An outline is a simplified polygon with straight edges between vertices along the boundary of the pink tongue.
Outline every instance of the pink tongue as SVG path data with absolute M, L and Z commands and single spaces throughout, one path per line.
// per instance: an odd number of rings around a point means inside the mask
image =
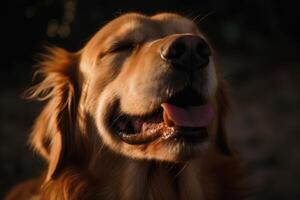
M 165 103 L 164 102 L 161 106 L 163 107 L 164 112 L 167 116 L 168 120 L 171 120 L 176 126 L 193 127 L 207 127 L 210 123 L 214 117 L 214 113 L 212 105 L 208 104 L 200 106 L 190 107 L 185 108 L 179 107 L 176 106 L 171 104 Z

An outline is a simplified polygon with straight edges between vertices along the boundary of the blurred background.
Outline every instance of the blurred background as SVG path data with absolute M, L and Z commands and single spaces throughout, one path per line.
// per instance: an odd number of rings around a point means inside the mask
M 234 104 L 229 122 L 229 136 L 239 151 L 242 159 L 248 168 L 249 179 L 252 184 L 253 196 L 248 199 L 255 200 L 300 200 L 300 139 L 299 126 L 300 112 L 300 57 L 299 53 L 300 47 L 300 20 L 299 9 L 295 1 L 287 1 L 258 0 L 254 1 L 232 0 L 223 1 L 215 0 L 182 1 L 178 0 L 127 1 L 75 0 L 11 0 L 2 3 L 1 43 L 0 92 L 0 200 L 10 187 L 18 182 L 39 174 L 43 165 L 41 160 L 31 152 L 26 142 L 33 122 L 42 105 L 36 102 L 30 102 L 21 98 L 22 92 L 31 85 L 32 76 L 38 55 L 46 45 L 56 45 L 71 51 L 79 50 L 101 26 L 123 13 L 135 11 L 151 15 L 163 11 L 176 12 L 195 20 L 201 29 L 210 39 L 219 55 L 226 79 L 230 82 Z

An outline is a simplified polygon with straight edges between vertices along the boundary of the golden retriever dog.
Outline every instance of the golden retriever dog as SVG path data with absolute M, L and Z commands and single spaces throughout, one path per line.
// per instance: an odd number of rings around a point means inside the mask
M 17 185 L 5 199 L 40 200 L 164 200 L 233 200 L 242 198 L 241 182 L 242 178 L 239 162 L 227 139 L 225 127 L 226 114 L 228 109 L 228 98 L 225 82 L 217 65 L 214 52 L 208 40 L 199 30 L 193 21 L 179 15 L 170 13 L 163 13 L 152 16 L 147 16 L 136 13 L 129 13 L 116 18 L 100 29 L 80 51 L 72 53 L 59 48 L 51 48 L 41 62 L 37 73 L 41 75 L 42 81 L 28 91 L 29 98 L 48 101 L 36 120 L 29 140 L 35 151 L 46 160 L 47 167 L 41 177 Z

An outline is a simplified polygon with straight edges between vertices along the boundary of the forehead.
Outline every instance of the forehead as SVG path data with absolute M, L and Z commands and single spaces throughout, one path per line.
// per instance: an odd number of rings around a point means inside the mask
M 160 14 L 148 17 L 148 16 L 143 15 L 135 13 L 129 13 L 131 14 L 126 14 L 119 17 L 110 22 L 97 32 L 95 36 L 90 40 L 82 50 L 82 54 L 81 61 L 83 66 L 94 66 L 97 60 L 98 60 L 99 52 L 104 52 L 108 49 L 114 44 L 120 42 L 127 41 L 131 42 L 140 43 L 157 39 L 162 38 L 168 35 L 174 34 L 187 33 L 200 34 L 196 25 L 190 20 L 181 16 L 175 14 L 165 13 Z
M 141 14 L 131 13 L 132 14 L 127 14 L 115 19 L 104 27 L 99 32 L 103 38 L 108 39 L 109 44 L 110 43 L 109 39 L 114 39 L 117 37 L 124 37 L 131 38 L 135 40 L 145 40 L 149 38 L 153 38 L 162 37 L 172 34 L 187 33 L 192 33 L 197 34 L 198 32 L 197 26 L 190 20 L 181 16 L 175 14 L 165 13 L 156 15 L 149 17 Z

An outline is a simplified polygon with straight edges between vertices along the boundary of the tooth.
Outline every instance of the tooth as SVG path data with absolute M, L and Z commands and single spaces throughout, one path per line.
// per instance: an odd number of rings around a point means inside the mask
M 148 128 L 146 124 L 147 123 L 143 123 L 142 128 L 142 132 L 146 132 Z

